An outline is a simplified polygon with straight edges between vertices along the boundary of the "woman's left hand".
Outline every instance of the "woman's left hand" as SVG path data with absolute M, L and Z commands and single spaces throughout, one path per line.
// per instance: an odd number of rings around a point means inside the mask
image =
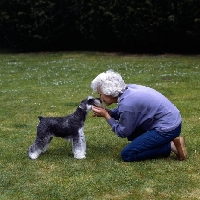
M 93 116 L 96 117 L 103 117 L 107 120 L 111 118 L 108 112 L 106 112 L 108 111 L 103 108 L 98 107 L 94 106 L 92 106 L 93 114 L 94 112 Z

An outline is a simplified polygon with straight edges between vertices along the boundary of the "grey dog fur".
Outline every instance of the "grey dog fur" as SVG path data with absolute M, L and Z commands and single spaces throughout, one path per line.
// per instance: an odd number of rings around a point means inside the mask
M 84 123 L 86 119 L 87 113 L 91 110 L 92 106 L 92 105 L 100 107 L 103 107 L 101 100 L 98 98 L 94 98 L 90 96 L 88 98 L 81 101 L 81 102 L 75 111 L 71 114 L 67 116 L 63 117 L 45 117 L 45 118 L 41 116 L 38 117 L 40 121 L 37 127 L 37 132 L 35 141 L 29 148 L 29 157 L 32 159 L 37 159 L 41 153 L 45 153 L 53 137 L 60 137 L 67 140 L 72 142 L 72 151 L 74 155 L 74 158 L 81 159 L 86 158 L 86 143 L 84 133 Z

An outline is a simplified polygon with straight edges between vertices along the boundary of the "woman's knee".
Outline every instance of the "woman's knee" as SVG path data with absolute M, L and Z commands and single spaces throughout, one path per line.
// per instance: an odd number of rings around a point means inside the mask
M 133 160 L 133 156 L 129 153 L 131 152 L 129 152 L 125 149 L 124 148 L 121 152 L 121 156 L 123 160 L 123 161 L 128 162 L 134 161 Z

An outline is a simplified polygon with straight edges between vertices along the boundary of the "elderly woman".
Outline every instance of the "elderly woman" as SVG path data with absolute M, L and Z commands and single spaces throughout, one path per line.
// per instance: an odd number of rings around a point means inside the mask
M 181 132 L 181 118 L 180 111 L 163 95 L 157 91 L 151 88 L 134 84 L 125 84 L 125 83 L 120 74 L 110 70 L 100 74 L 91 82 L 91 87 L 94 92 L 98 92 L 102 101 L 103 101 L 107 107 L 113 103 L 118 103 L 118 107 L 111 110 L 109 110 L 93 106 L 92 109 L 94 113 L 94 116 L 100 117 L 104 117 L 111 127 L 113 132 L 119 137 L 126 138 L 131 142 L 122 150 L 121 155 L 123 160 L 129 162 L 134 161 L 138 161 L 160 157 L 168 157 L 172 151 L 177 155 L 178 160 L 182 161 L 186 159 L 187 155 L 184 138 L 179 136 Z

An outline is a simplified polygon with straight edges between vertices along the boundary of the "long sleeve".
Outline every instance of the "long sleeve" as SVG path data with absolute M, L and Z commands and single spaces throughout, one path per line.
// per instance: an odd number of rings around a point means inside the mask
M 176 128 L 181 122 L 181 117 L 180 112 L 165 96 L 153 89 L 148 87 L 137 85 L 128 85 L 128 89 L 121 95 L 119 100 L 118 107 L 110 111 L 111 120 L 110 118 L 107 123 L 111 126 L 112 130 L 117 136 L 122 137 L 127 137 L 131 135 L 136 128 L 140 128 L 147 131 L 149 130 L 156 129 L 156 130 L 164 133 L 172 130 Z
M 126 137 L 130 136 L 133 131 L 134 131 L 137 126 L 137 120 L 135 118 L 135 114 L 127 111 L 124 112 L 119 114 L 119 119 L 118 123 L 114 118 L 111 118 L 108 122 L 111 127 L 112 127 L 112 131 L 115 132 L 116 135 L 123 138 Z

